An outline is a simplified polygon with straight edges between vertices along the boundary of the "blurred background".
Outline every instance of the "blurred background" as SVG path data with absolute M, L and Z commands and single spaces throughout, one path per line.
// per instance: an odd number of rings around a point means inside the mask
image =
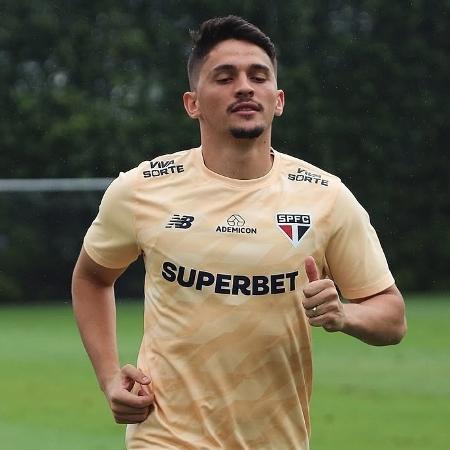
M 241 14 L 271 36 L 279 51 L 278 86 L 286 91 L 285 114 L 274 122 L 273 147 L 296 156 L 340 176 L 369 212 L 397 282 L 411 306 L 411 324 L 428 317 L 429 328 L 411 336 L 410 361 L 402 348 L 390 351 L 385 373 L 404 362 L 402 376 L 408 377 L 420 367 L 427 367 L 423 377 L 440 385 L 440 399 L 450 398 L 447 325 L 450 318 L 450 207 L 449 203 L 450 31 L 450 2 L 442 0 L 397 1 L 387 0 L 340 1 L 160 0 L 1 0 L 0 13 L 0 305 L 0 332 L 5 378 L 1 385 L 10 387 L 10 369 L 35 373 L 36 366 L 27 366 L 19 355 L 28 350 L 37 354 L 33 342 L 51 358 L 68 357 L 51 346 L 62 342 L 59 332 L 52 338 L 44 337 L 43 328 L 68 331 L 74 360 L 84 361 L 78 377 L 87 377 L 91 393 L 96 386 L 67 311 L 48 306 L 69 305 L 71 272 L 86 230 L 95 216 L 101 196 L 110 179 L 144 160 L 199 145 L 198 126 L 184 112 L 181 97 L 188 87 L 185 67 L 190 46 L 189 32 L 210 16 Z M 399 436 L 376 443 L 382 449 L 450 448 L 447 434 L 430 446 L 430 436 L 439 434 L 436 430 L 415 439 Z M 90 444 L 73 444 L 66 433 L 63 447 L 50 418 L 43 448 L 87 449 L 122 448 L 117 444 L 105 444 L 91 428 Z M 8 449 L 22 449 L 16 438 L 24 435 L 19 425 L 24 410 L 12 413 L 3 401 L 0 413 Z M 142 266 L 140 262 L 118 283 L 118 298 L 142 298 Z M 124 330 L 126 359 L 134 359 L 141 329 L 139 306 L 130 313 L 131 338 Z M 343 358 L 342 383 L 337 385 L 338 403 L 356 391 L 356 405 L 362 405 L 358 389 L 349 385 L 344 370 L 356 360 Z M 103 411 L 92 415 L 105 417 L 105 434 L 115 436 L 99 397 L 86 399 L 85 410 Z M 54 387 L 61 366 L 56 359 L 53 375 L 43 375 L 50 363 L 44 363 L 40 376 Z M 431 403 L 415 407 L 425 416 L 416 417 L 418 425 L 430 420 Z M 336 426 L 336 415 L 324 413 L 318 430 Z M 17 391 L 36 388 L 36 378 L 16 384 Z M 320 352 L 331 342 L 318 347 L 318 364 L 330 360 Z M 374 379 L 387 379 L 382 375 L 362 364 Z M 354 448 L 368 448 L 369 435 Z M 342 448 L 350 449 L 349 438 L 344 435 Z M 410 385 L 413 391 L 418 389 L 419 379 Z M 411 432 L 411 422 L 405 425 L 405 435 Z M 319 442 L 318 450 L 331 447 Z M 45 178 L 44 184 L 28 181 Z M 65 184 L 59 179 L 78 179 Z M 64 404 L 49 409 L 59 412 Z M 368 408 L 374 401 L 369 392 Z M 17 403 L 11 388 L 11 402 Z M 436 405 L 439 399 L 426 397 Z M 31 415 L 30 424 L 40 414 Z M 431 393 L 419 391 L 423 398 Z
M 180 97 L 188 88 L 185 66 L 190 46 L 189 31 L 208 17 L 236 12 L 255 23 L 272 37 L 279 50 L 279 86 L 286 91 L 287 102 L 285 114 L 274 123 L 274 148 L 293 154 L 341 177 L 370 213 L 399 286 L 406 291 L 441 291 L 450 289 L 449 127 L 450 109 L 450 4 L 445 1 L 265 1 L 180 1 L 108 0 L 98 1 L 3 0 L 0 12 L 0 178 L 39 178 L 114 177 L 144 160 L 200 144 L 197 123 L 187 118 Z M 0 296 L 3 301 L 26 302 L 68 298 L 71 270 L 86 228 L 95 215 L 102 191 L 68 193 L 34 191 L 0 193 Z M 126 295 L 141 296 L 140 274 L 120 287 Z

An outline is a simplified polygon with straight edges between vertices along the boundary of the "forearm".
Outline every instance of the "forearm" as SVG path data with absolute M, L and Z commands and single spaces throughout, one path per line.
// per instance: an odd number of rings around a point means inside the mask
M 113 286 L 102 285 L 76 275 L 73 280 L 72 291 L 74 313 L 83 343 L 91 361 L 101 388 L 104 390 L 106 384 L 120 369 L 117 346 L 116 333 L 116 319 L 115 302 Z
M 389 345 L 399 343 L 403 337 L 406 331 L 406 324 L 404 302 L 398 289 L 394 286 L 383 292 L 375 296 L 360 301 L 356 303 L 347 303 L 343 305 L 345 316 L 345 320 L 341 331 L 371 345 Z

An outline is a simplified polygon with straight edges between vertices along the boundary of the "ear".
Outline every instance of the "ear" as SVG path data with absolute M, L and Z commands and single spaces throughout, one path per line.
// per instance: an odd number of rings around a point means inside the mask
M 194 91 L 190 92 L 185 92 L 183 95 L 183 101 L 185 109 L 190 118 L 194 119 L 198 119 L 200 115 L 200 111 L 198 105 L 197 97 L 197 93 Z
M 280 90 L 278 90 L 277 93 L 277 97 L 275 110 L 274 115 L 277 116 L 281 116 L 283 112 L 285 103 L 285 96 L 284 91 Z

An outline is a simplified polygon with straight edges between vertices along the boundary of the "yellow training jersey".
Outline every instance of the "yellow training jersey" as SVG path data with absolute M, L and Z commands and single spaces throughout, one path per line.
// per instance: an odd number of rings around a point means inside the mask
M 304 258 L 309 255 L 314 256 L 320 270 L 334 280 L 345 298 L 354 299 L 376 294 L 394 283 L 378 240 L 367 214 L 339 179 L 303 161 L 274 151 L 273 167 L 266 176 L 251 180 L 230 179 L 210 171 L 203 163 L 201 147 L 157 158 L 119 176 L 108 189 L 102 201 L 98 215 L 86 235 L 83 247 L 95 262 L 110 268 L 124 268 L 142 253 L 146 268 L 144 333 L 137 365 L 152 378 L 156 401 L 155 411 L 141 424 L 127 426 L 127 446 L 129 450 L 171 449 L 190 450 L 230 449 L 266 450 L 309 449 L 309 410 L 312 376 L 310 328 L 302 306 L 302 287 L 306 281 Z

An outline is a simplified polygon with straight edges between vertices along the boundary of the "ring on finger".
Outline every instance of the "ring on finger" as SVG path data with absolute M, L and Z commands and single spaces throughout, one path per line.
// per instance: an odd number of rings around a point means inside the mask
M 314 306 L 312 309 L 313 314 L 316 315 L 317 315 L 317 308 L 318 310 L 317 306 Z

